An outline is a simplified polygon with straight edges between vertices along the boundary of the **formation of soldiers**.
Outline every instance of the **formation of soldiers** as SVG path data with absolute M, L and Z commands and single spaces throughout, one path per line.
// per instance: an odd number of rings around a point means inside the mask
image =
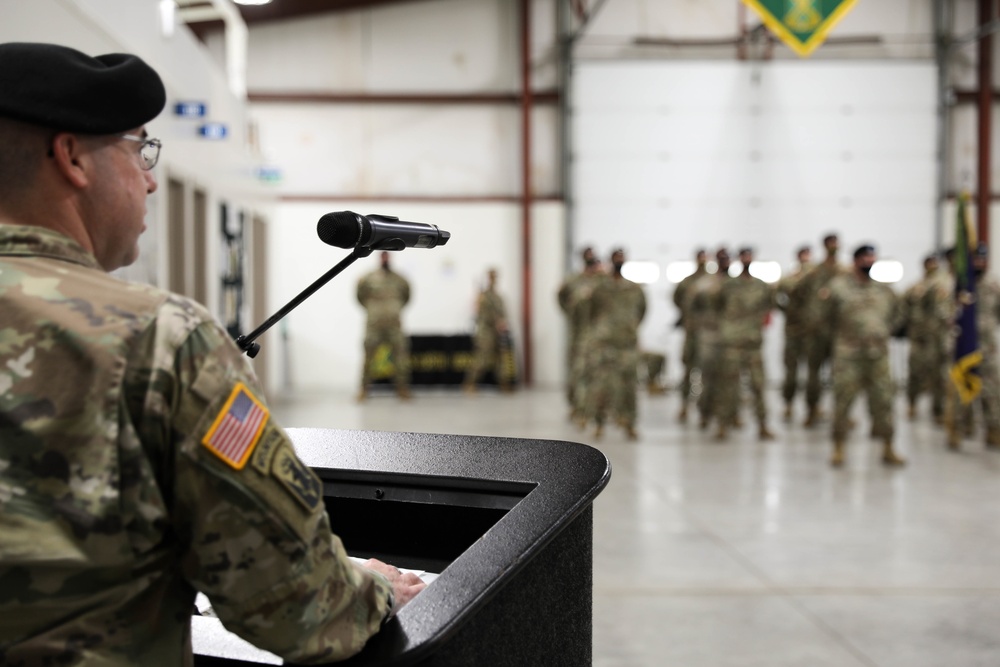
M 845 461 L 845 444 L 855 424 L 850 410 L 859 393 L 866 393 L 873 437 L 882 443 L 882 462 L 892 467 L 906 464 L 894 447 L 893 401 L 897 390 L 890 371 L 890 340 L 905 336 L 911 343 L 906 391 L 911 419 L 916 417 L 919 398 L 928 393 L 935 422 L 947 426 L 951 447 L 974 432 L 973 407 L 961 405 L 947 375 L 951 361 L 956 307 L 954 278 L 935 255 L 925 258 L 923 278 L 901 294 L 870 276 L 877 252 L 870 244 L 856 248 L 849 264 L 839 262 L 839 237 L 832 233 L 823 238 L 824 259 L 813 264 L 809 247 L 798 248 L 796 268 L 774 285 L 751 276 L 752 248 L 738 250 L 743 272 L 731 278 L 729 251 L 721 247 L 715 254 L 716 271 L 710 272 L 707 251 L 697 250 L 695 271 L 678 284 L 672 296 L 684 331 L 679 421 L 686 422 L 692 410 L 697 410 L 701 429 L 708 430 L 714 423 L 716 439 L 723 441 L 742 424 L 741 407 L 746 401 L 753 406 L 759 439 L 772 440 L 764 391 L 766 384 L 762 354 L 763 331 L 775 309 L 784 313 L 784 378 L 782 389 L 785 422 L 793 420 L 796 395 L 801 394 L 800 369 L 805 364 L 805 427 L 815 427 L 827 418 L 820 407 L 826 386 L 832 387 L 831 464 L 840 467 Z M 619 275 L 624 253 L 619 250 L 612 257 L 613 269 L 605 271 L 591 249 L 583 250 L 584 269 L 566 280 L 557 297 L 569 323 L 567 398 L 572 421 L 584 428 L 593 423 L 599 436 L 607 419 L 615 419 L 631 438 L 636 438 L 636 363 L 640 354 L 637 333 L 646 307 L 642 288 Z M 984 388 L 976 402 L 982 415 L 987 447 L 1000 447 L 1000 389 L 995 332 L 1000 320 L 1000 283 L 986 274 L 987 253 L 983 245 L 976 251 L 978 328 L 983 361 L 979 369 Z
M 610 266 L 606 271 L 591 248 L 582 252 L 584 267 L 581 272 L 568 278 L 559 289 L 558 301 L 569 322 L 568 369 L 567 398 L 571 408 L 570 417 L 581 429 L 594 424 L 596 437 L 600 437 L 607 422 L 611 419 L 620 426 L 631 441 L 636 439 L 638 367 L 642 357 L 638 342 L 638 330 L 646 310 L 646 299 L 642 287 L 621 275 L 626 253 L 620 248 L 610 254 Z M 647 379 L 655 376 L 656 370 L 647 373 Z

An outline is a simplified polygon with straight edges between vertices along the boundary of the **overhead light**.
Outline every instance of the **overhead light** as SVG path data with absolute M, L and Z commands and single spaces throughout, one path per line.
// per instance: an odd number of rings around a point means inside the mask
M 658 281 L 660 274 L 660 267 L 656 262 L 646 261 L 626 261 L 621 270 L 623 277 L 634 282 L 641 284 L 651 284 Z
M 241 5 L 250 5 L 252 6 L 269 4 L 272 0 L 234 0 L 235 3 Z
M 898 282 L 903 278 L 904 272 L 904 268 L 901 262 L 894 260 L 877 260 L 871 268 L 870 276 L 873 280 L 884 283 L 894 283 Z

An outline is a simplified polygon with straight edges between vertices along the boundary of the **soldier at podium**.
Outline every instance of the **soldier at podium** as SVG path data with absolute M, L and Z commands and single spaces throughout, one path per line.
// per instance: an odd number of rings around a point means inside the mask
M 6 42 L 0 45 L 0 307 L 4 319 L 0 342 L 0 654 L 0 665 L 90 664 L 140 665 L 192 663 L 190 618 L 197 590 L 205 593 L 227 628 L 259 647 L 294 662 L 331 662 L 357 654 L 393 611 L 423 588 L 417 577 L 376 561 L 355 566 L 330 528 L 319 478 L 299 460 L 285 431 L 272 418 L 247 358 L 205 308 L 190 299 L 146 285 L 126 283 L 107 274 L 137 260 L 148 196 L 158 189 L 154 171 L 161 145 L 145 128 L 164 108 L 167 95 L 159 75 L 137 56 L 116 53 L 93 57 L 60 45 Z

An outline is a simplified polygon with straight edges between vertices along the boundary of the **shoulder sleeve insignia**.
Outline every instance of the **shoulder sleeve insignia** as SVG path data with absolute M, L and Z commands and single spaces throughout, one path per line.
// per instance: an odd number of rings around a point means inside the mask
M 292 496 L 310 511 L 315 509 L 321 502 L 323 493 L 322 483 L 316 475 L 296 457 L 290 447 L 280 447 L 272 465 L 272 473 L 285 487 Z
M 239 470 L 243 468 L 261 436 L 269 415 L 267 408 L 257 400 L 243 383 L 237 383 L 201 443 L 215 455 L 232 468 Z

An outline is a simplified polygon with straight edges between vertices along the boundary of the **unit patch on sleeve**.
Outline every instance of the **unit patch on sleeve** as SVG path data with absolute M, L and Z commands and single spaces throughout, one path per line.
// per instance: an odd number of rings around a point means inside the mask
M 293 497 L 310 510 L 315 509 L 322 499 L 322 483 L 317 476 L 296 457 L 290 447 L 281 447 L 274 459 L 272 467 L 272 475 L 279 479 Z
M 228 465 L 237 470 L 242 470 L 260 438 L 269 415 L 267 408 L 257 400 L 243 383 L 237 383 L 209 430 L 202 440 L 202 444 Z

